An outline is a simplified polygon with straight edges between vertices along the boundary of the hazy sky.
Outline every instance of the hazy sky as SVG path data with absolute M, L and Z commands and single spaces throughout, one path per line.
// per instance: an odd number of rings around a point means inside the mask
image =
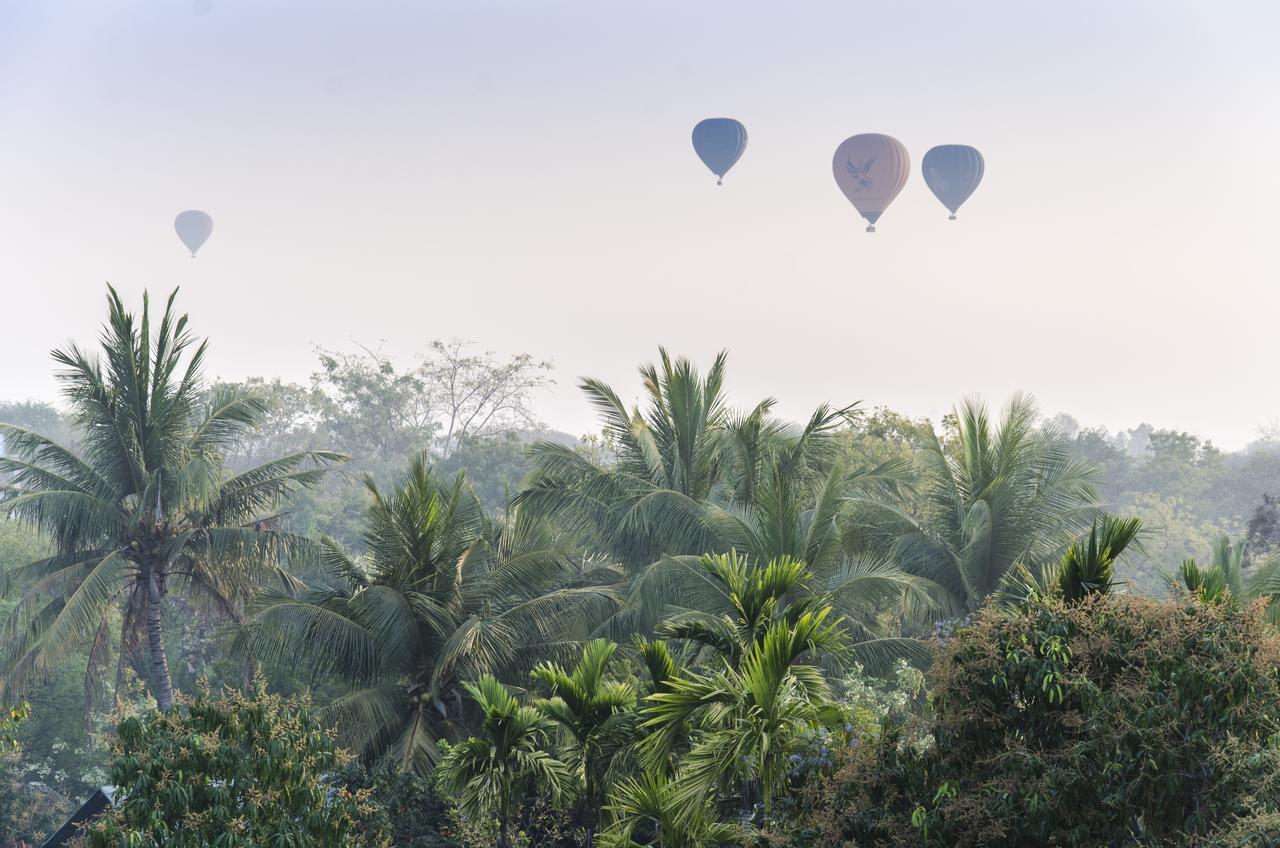
M 104 315 L 105 280 L 131 298 L 180 286 L 197 331 L 211 336 L 214 374 L 305 379 L 314 366 L 313 346 L 378 345 L 407 358 L 432 338 L 466 337 L 501 353 L 523 351 L 555 360 L 559 384 L 539 410 L 554 427 L 582 433 L 593 425 L 575 377 L 595 375 L 636 396 L 635 366 L 663 345 L 703 361 L 729 347 L 732 394 L 742 405 L 773 393 L 785 414 L 801 418 L 816 402 L 860 400 L 936 417 L 967 393 L 998 402 L 1018 388 L 1035 393 L 1047 413 L 1070 411 L 1087 424 L 1179 426 L 1235 448 L 1280 414 L 1275 327 L 1280 308 L 1279 2 L 1254 2 L 743 2 L 376 2 L 0 0 L 0 282 L 6 295 L 0 345 L 0 398 L 53 395 L 49 349 L 71 337 L 89 343 Z M 911 150 L 913 177 L 872 236 L 832 182 L 831 153 L 842 139 L 859 131 L 894 134 Z M 936 143 L 971 143 L 986 154 L 986 180 L 953 223 L 919 178 L 919 157 Z M 720 189 L 692 152 L 688 134 L 701 117 L 738 117 L 750 130 L 748 150 Z M 193 206 L 212 213 L 216 231 L 194 262 L 173 235 L 173 215 Z

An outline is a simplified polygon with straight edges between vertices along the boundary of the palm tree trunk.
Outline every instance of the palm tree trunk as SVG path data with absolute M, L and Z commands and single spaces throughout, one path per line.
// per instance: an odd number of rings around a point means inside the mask
M 147 576 L 148 597 L 147 602 L 147 627 L 152 676 L 153 694 L 161 711 L 166 712 L 172 708 L 174 699 L 173 687 L 164 644 L 161 616 L 161 594 L 156 574 L 152 569 Z

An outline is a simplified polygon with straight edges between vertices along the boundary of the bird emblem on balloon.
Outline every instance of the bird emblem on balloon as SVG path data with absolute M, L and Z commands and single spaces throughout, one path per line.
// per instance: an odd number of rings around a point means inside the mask
M 873 157 L 859 166 L 855 166 L 851 160 L 846 162 L 846 167 L 849 173 L 853 175 L 857 185 L 854 192 L 860 192 L 871 188 L 873 184 L 869 176 L 870 170 L 875 161 L 875 157 Z

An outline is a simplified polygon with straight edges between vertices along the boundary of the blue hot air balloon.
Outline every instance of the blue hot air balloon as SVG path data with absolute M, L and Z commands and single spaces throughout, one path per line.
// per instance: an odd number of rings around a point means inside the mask
M 180 239 L 190 251 L 193 259 L 200 248 L 207 240 L 213 231 L 213 220 L 206 212 L 199 210 L 187 210 L 178 214 L 175 220 L 175 230 Z
M 709 118 L 699 122 L 693 129 L 692 140 L 695 151 L 703 163 L 719 178 L 717 184 L 721 184 L 723 178 L 744 153 L 747 142 L 747 132 L 744 125 L 735 119 L 725 118 Z
M 985 168 L 983 157 L 977 149 L 964 145 L 942 145 L 931 148 L 925 155 L 922 164 L 922 169 L 926 183 L 932 192 L 951 212 L 950 219 L 955 220 L 957 211 L 976 189 L 982 180 Z

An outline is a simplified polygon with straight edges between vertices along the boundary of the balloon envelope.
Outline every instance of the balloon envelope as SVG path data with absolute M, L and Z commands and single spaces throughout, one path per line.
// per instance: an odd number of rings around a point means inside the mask
M 739 159 L 745 150 L 747 142 L 747 132 L 742 122 L 729 118 L 708 118 L 699 122 L 693 129 L 692 140 L 695 151 L 703 163 L 721 180 Z
M 852 136 L 839 145 L 833 158 L 834 177 L 840 189 L 857 210 L 869 223 L 867 232 L 874 232 L 876 222 L 900 192 L 907 180 L 910 164 L 908 151 L 899 141 L 887 135 L 870 133 Z
M 951 219 L 955 220 L 955 214 L 963 203 L 968 199 L 981 182 L 985 168 L 984 158 L 977 149 L 964 145 L 942 145 L 931 148 L 925 155 L 922 162 L 922 169 L 926 183 L 932 192 L 952 214 Z
M 211 234 L 213 227 L 213 219 L 206 213 L 199 210 L 187 210 L 180 213 L 175 220 L 175 230 L 179 238 L 190 251 L 193 258 L 198 250 L 207 240 Z

